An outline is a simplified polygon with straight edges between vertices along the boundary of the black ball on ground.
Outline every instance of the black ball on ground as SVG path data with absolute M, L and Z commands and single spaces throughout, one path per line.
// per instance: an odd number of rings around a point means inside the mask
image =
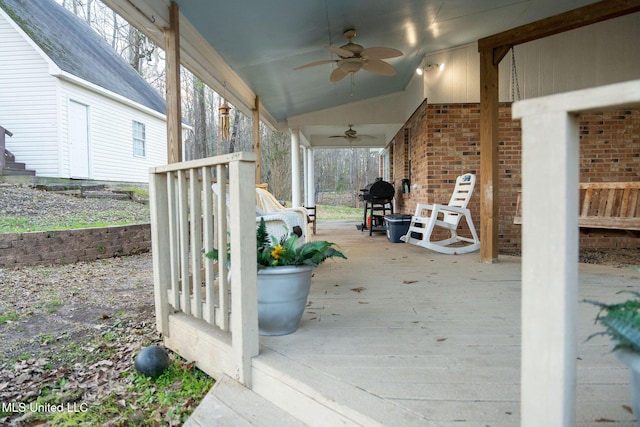
M 164 349 L 156 345 L 144 348 L 136 357 L 134 363 L 135 369 L 141 374 L 153 378 L 160 376 L 166 369 L 170 363 L 169 357 Z

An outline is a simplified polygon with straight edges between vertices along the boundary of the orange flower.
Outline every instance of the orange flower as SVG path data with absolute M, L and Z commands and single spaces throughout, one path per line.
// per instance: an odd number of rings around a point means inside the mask
M 279 259 L 281 255 L 285 253 L 285 248 L 280 245 L 276 245 L 273 249 L 271 253 L 272 258 L 276 260 L 278 260 Z

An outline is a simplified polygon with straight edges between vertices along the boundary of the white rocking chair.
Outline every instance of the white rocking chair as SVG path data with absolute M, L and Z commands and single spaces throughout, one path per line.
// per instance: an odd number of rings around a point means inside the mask
M 457 178 L 454 190 L 448 205 L 434 204 L 418 204 L 407 234 L 401 237 L 402 241 L 427 248 L 445 254 L 459 254 L 472 252 L 478 250 L 480 246 L 480 242 L 473 224 L 470 212 L 467 206 L 474 188 L 476 179 L 475 175 L 468 173 Z M 446 239 L 437 241 L 431 241 L 431 237 L 436 227 L 442 227 L 449 231 L 450 237 Z M 458 236 L 457 231 L 462 216 L 464 217 L 470 230 L 472 237 Z M 461 242 L 469 244 L 466 245 L 454 245 Z

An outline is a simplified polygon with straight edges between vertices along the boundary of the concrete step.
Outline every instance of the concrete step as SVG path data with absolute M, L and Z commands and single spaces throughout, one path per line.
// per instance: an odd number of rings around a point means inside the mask
M 87 191 L 100 191 L 105 190 L 106 186 L 102 184 L 89 184 L 69 183 L 65 184 L 49 183 L 42 183 L 35 186 L 38 189 L 46 191 L 57 192 L 66 192 L 64 191 L 73 192 L 77 192 L 77 194 Z
M 215 427 L 219 426 L 260 427 L 301 427 L 305 425 L 281 409 L 277 407 L 231 378 L 225 376 L 218 380 L 191 416 L 182 426 L 187 427 Z
M 310 368 L 266 347 L 261 347 L 260 355 L 252 360 L 252 391 L 226 376 L 219 380 L 203 400 L 184 426 L 191 427 L 220 426 L 257 426 L 261 427 L 282 426 L 299 426 L 322 427 L 338 425 L 343 426 L 386 426 L 421 427 L 431 422 L 421 415 L 365 391 L 358 387 Z
M 84 191 L 80 197 L 89 198 L 100 198 L 104 199 L 105 198 L 117 200 L 131 200 L 131 195 L 127 193 L 120 192 L 102 191 Z
M 4 167 L 1 173 L 6 176 L 17 175 L 28 175 L 32 176 L 35 175 L 35 171 L 27 169 L 24 163 L 16 162 L 6 162 Z

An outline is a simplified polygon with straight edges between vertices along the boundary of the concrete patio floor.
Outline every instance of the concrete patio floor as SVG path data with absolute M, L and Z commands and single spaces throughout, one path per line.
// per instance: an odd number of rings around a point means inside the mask
M 288 389 L 259 381 L 254 384 L 254 390 L 307 425 L 470 426 L 517 426 L 520 422 L 520 307 L 521 261 L 519 257 L 501 256 L 496 264 L 480 264 L 478 253 L 462 255 L 443 255 L 413 245 L 389 242 L 383 233 L 360 232 L 356 228 L 357 221 L 319 221 L 315 238 L 337 242 L 347 253 L 348 260 L 328 261 L 315 271 L 308 306 L 298 331 L 284 337 L 260 337 L 261 353 L 254 360 L 254 371 L 282 373 L 291 379 L 289 386 L 321 403 L 343 411 L 344 417 L 318 419 L 318 412 L 306 409 L 291 399 Z M 599 329 L 593 322 L 598 309 L 588 304 L 579 304 L 577 399 L 577 426 L 603 425 L 636 426 L 632 413 L 628 370 L 611 354 L 608 340 L 599 336 L 585 343 L 586 337 Z M 619 290 L 640 289 L 640 272 L 635 268 L 580 264 L 580 297 L 612 302 L 622 299 L 614 294 Z

